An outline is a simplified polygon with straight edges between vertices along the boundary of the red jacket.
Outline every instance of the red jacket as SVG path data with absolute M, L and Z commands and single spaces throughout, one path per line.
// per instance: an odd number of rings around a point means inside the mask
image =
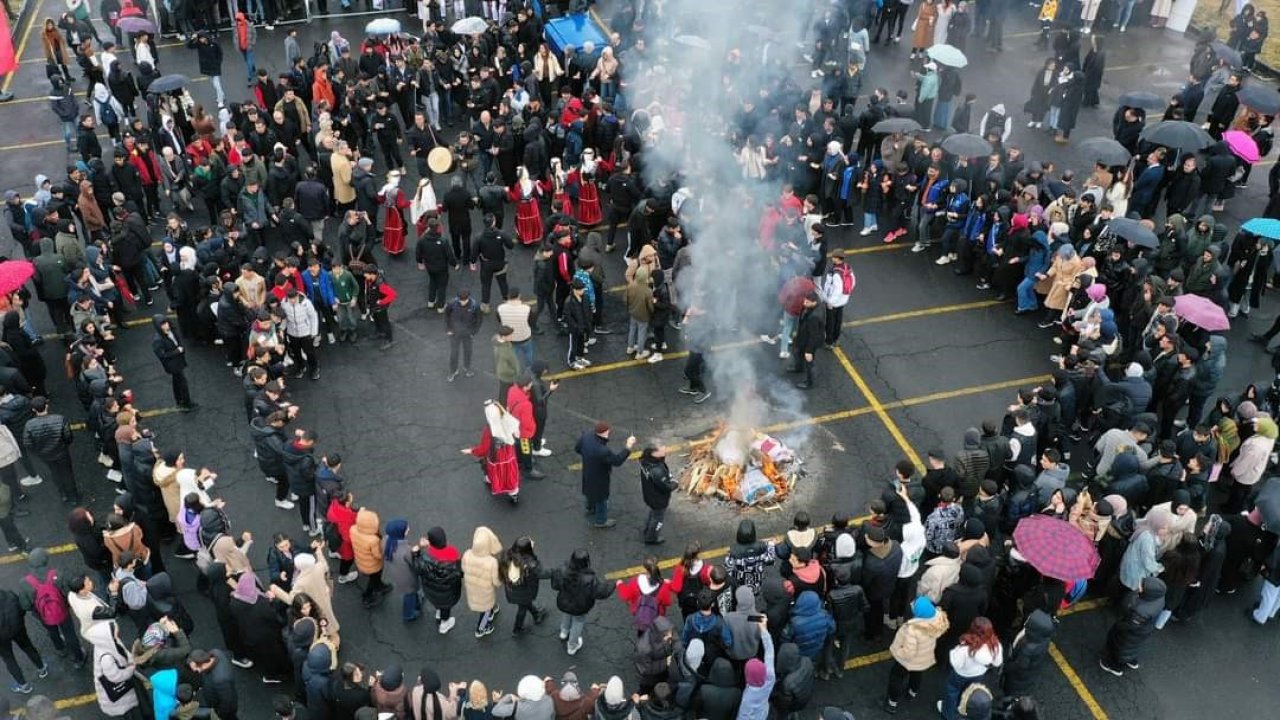
M 537 426 L 530 397 L 519 385 L 513 385 L 509 388 L 506 400 L 506 405 L 508 412 L 519 420 L 519 437 L 523 439 L 530 439 L 536 434 Z
M 616 584 L 617 595 L 622 600 L 627 603 L 629 610 L 633 615 L 637 610 L 642 594 L 638 576 L 625 581 L 619 580 Z M 672 587 L 672 583 L 664 579 L 657 590 L 658 615 L 665 616 L 667 609 L 672 603 L 675 595 L 680 589 Z
M 336 500 L 330 503 L 326 516 L 327 520 L 335 525 L 342 539 L 342 543 L 338 551 L 341 560 L 354 561 L 354 552 L 350 537 L 350 531 L 356 520 L 357 512 L 354 508 L 348 507 Z

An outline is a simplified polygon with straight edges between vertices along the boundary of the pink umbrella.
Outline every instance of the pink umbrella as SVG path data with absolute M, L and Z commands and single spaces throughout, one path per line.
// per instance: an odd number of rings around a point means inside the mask
M 1191 294 L 1176 296 L 1174 309 L 1177 316 L 1210 332 L 1224 331 L 1230 329 L 1230 323 L 1223 309 L 1218 305 L 1210 300 L 1199 295 Z
M 11 260 L 0 263 L 0 295 L 6 295 L 19 289 L 34 275 L 35 269 L 31 262 L 24 260 Z
M 1260 158 L 1260 153 L 1256 143 L 1246 132 L 1235 130 L 1223 132 L 1222 138 L 1226 143 L 1231 152 L 1246 163 L 1251 164 L 1256 163 Z

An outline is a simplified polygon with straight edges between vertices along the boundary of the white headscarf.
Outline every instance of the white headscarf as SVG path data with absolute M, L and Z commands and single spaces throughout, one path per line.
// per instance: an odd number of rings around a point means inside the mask
M 417 190 L 410 206 L 411 221 L 416 225 L 421 218 L 428 213 L 437 211 L 438 203 L 431 181 L 427 178 L 422 178 L 419 182 Z

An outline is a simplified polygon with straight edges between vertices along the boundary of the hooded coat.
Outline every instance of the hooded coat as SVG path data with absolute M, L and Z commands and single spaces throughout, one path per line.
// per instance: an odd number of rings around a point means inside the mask
M 740 586 L 733 591 L 737 610 L 724 614 L 724 621 L 728 628 L 732 639 L 732 644 L 728 650 L 729 657 L 736 662 L 743 662 L 759 654 L 761 634 L 758 624 L 750 621 L 749 616 L 758 614 L 755 595 L 749 586 Z
M 102 713 L 109 717 L 120 717 L 140 706 L 136 689 L 129 685 L 136 671 L 131 655 L 118 638 L 118 625 L 114 620 L 96 624 L 85 632 L 85 638 L 93 645 L 94 683 L 98 705 Z M 113 699 L 108 692 L 107 686 L 126 688 L 118 697 Z
M 358 511 L 356 520 L 350 531 L 351 542 L 356 566 L 360 573 L 368 575 L 382 570 L 384 565 L 380 519 L 377 513 L 367 508 L 363 508 Z
M 989 590 L 984 584 L 983 573 L 979 567 L 971 563 L 967 563 L 961 567 L 958 582 L 944 590 L 938 608 L 945 612 L 951 626 L 938 645 L 944 653 L 957 643 L 963 633 L 967 631 L 973 620 L 987 613 L 989 601 Z
M 303 668 L 302 679 L 304 685 L 308 720 L 332 720 L 333 713 L 332 650 L 326 643 L 316 643 L 309 651 Z
M 784 638 L 796 644 L 802 655 L 811 659 L 816 658 L 821 651 L 827 639 L 835 630 L 835 623 L 831 616 L 823 609 L 821 601 L 817 594 L 806 590 L 796 599 L 789 624 Z
M 474 530 L 472 546 L 462 556 L 462 569 L 468 607 L 475 612 L 485 612 L 497 606 L 497 589 L 502 583 L 499 571 L 498 557 L 502 551 L 502 545 L 498 538 L 488 527 L 480 526 Z
M 1048 653 L 1050 643 L 1056 628 L 1052 619 L 1044 610 L 1036 609 L 1029 615 L 1023 627 L 1010 646 L 1005 659 L 1002 681 L 1004 694 L 1012 696 L 1025 695 L 1030 693 L 1035 684 L 1035 675 Z
M 786 717 L 802 712 L 809 704 L 815 692 L 816 682 L 814 665 L 810 659 L 801 655 L 797 646 L 792 643 L 784 643 L 778 648 L 776 665 L 777 669 L 777 680 L 772 694 L 771 703 L 779 716 Z
M 897 663 L 908 671 L 919 672 L 929 669 L 936 664 L 935 649 L 941 636 L 948 631 L 950 625 L 946 611 L 938 609 L 932 618 L 911 618 L 899 627 L 890 646 L 889 651 Z
M 1137 662 L 1140 649 L 1154 631 L 1156 618 L 1164 610 L 1166 589 L 1164 582 L 1156 578 L 1147 578 L 1143 583 L 1142 592 L 1130 596 L 1121 610 L 1121 617 L 1111 627 L 1107 636 L 1107 650 L 1111 660 L 1122 662 Z
M 694 705 L 697 718 L 704 720 L 734 720 L 743 694 L 730 661 L 722 657 L 714 661 L 708 674 L 707 681 L 698 688 Z

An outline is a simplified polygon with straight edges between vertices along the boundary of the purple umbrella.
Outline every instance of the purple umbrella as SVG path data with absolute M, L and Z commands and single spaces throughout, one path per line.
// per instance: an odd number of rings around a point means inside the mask
M 1195 294 L 1185 294 L 1176 297 L 1174 309 L 1177 316 L 1210 332 L 1227 331 L 1230 327 L 1230 323 L 1223 309 L 1211 300 Z
M 122 31 L 130 34 L 137 33 L 153 33 L 157 30 L 154 23 L 146 18 L 142 17 L 125 17 L 117 21 L 116 27 Z

